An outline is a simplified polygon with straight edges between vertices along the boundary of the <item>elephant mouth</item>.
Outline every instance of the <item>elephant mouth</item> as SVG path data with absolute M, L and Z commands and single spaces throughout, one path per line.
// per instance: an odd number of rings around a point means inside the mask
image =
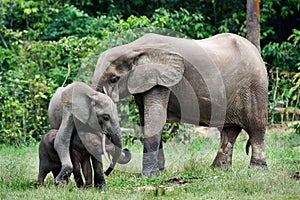
M 110 141 L 112 141 L 112 139 L 111 135 L 106 132 L 104 132 L 104 136 Z

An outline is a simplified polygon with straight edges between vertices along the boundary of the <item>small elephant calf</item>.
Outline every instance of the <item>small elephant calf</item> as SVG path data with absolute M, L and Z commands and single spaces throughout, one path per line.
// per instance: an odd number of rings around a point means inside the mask
M 73 166 L 73 173 L 76 183 L 77 187 L 83 187 L 84 185 L 83 180 L 81 174 L 81 167 L 85 178 L 86 183 L 86 187 L 92 187 L 92 172 L 90 160 L 91 157 L 94 171 L 94 186 L 101 188 L 105 185 L 105 181 L 103 173 L 103 168 L 102 163 L 95 159 L 86 149 L 82 143 L 76 131 L 74 131 L 73 134 L 70 147 L 70 153 Z M 61 165 L 60 160 L 57 153 L 54 148 L 54 141 L 58 130 L 56 129 L 51 129 L 43 138 L 39 145 L 39 165 L 38 184 L 42 185 L 46 176 L 49 172 L 53 173 L 54 178 L 58 175 L 61 169 Z M 69 182 L 69 177 L 68 176 L 64 177 L 65 181 Z

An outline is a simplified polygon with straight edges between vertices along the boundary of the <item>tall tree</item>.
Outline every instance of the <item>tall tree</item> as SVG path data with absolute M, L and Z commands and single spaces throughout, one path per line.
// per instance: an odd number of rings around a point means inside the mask
M 247 39 L 253 43 L 258 49 L 260 52 L 260 11 L 259 0 L 247 0 L 247 36 L 246 34 Z

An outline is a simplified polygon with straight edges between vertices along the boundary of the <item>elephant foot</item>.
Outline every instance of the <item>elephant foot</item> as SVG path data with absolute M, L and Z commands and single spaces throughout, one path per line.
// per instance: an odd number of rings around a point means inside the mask
M 84 187 L 84 183 L 82 179 L 81 178 L 79 179 L 76 180 L 75 178 L 75 180 L 77 188 L 83 188 Z
M 96 183 L 94 187 L 97 189 L 102 190 L 106 188 L 106 184 L 104 180 L 103 182 L 100 183 Z
M 211 166 L 213 168 L 226 168 L 226 169 L 231 167 L 232 166 L 231 162 L 228 162 L 224 160 L 220 160 L 222 161 L 216 161 L 215 163 L 215 160 Z
M 158 169 L 160 170 L 158 171 L 164 171 L 166 169 L 163 167 Z
M 56 178 L 55 179 L 55 183 L 56 185 L 60 185 L 64 183 L 64 182 L 68 183 L 69 182 L 69 178 L 73 170 L 73 168 L 71 167 L 62 167 L 61 171 L 60 172 Z
M 158 176 L 158 172 L 156 169 L 155 171 L 145 172 L 141 172 L 138 176 L 138 178 L 147 177 L 155 176 L 156 178 Z
M 232 166 L 232 161 L 230 156 L 220 153 L 218 153 L 218 154 L 213 162 L 211 166 L 213 168 L 228 168 Z
M 92 188 L 92 184 L 85 184 L 84 188 L 88 189 L 91 188 Z
M 265 161 L 251 161 L 250 163 L 250 167 L 258 167 L 263 169 L 268 170 L 268 167 Z

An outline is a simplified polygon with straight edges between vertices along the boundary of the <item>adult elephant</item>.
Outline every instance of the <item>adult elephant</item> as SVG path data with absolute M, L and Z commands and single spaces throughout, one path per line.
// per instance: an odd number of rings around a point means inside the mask
M 61 164 L 61 169 L 58 175 L 56 176 L 55 181 L 59 183 L 67 178 L 73 170 L 70 154 L 70 144 L 73 131 L 75 128 L 83 145 L 86 149 L 98 162 L 102 162 L 101 156 L 105 153 L 105 141 L 103 145 L 104 133 L 110 140 L 114 147 L 106 150 L 112 152 L 112 161 L 105 173 L 107 176 L 112 171 L 122 153 L 122 149 L 121 132 L 118 120 L 118 116 L 116 106 L 111 99 L 111 98 L 104 94 L 96 91 L 84 83 L 80 82 L 74 82 L 66 87 L 62 87 L 57 89 L 50 102 L 48 112 L 51 129 L 58 129 L 56 136 L 55 135 L 54 147 L 59 157 Z M 125 149 L 124 154 L 128 154 Z
M 213 167 L 231 165 L 233 147 L 237 137 L 242 129 L 247 131 L 252 148 L 251 165 L 267 166 L 264 145 L 264 139 L 267 122 L 268 80 L 264 63 L 257 49 L 246 39 L 234 34 L 225 33 L 201 40 L 194 40 L 151 34 L 147 34 L 130 43 L 107 50 L 100 55 L 93 76 L 92 86 L 95 90 L 107 93 L 115 102 L 119 99 L 130 94 L 134 95 L 136 103 L 139 109 L 140 121 L 143 128 L 144 139 L 143 162 L 142 175 L 151 175 L 164 168 L 164 156 L 161 137 L 161 132 L 166 121 L 175 122 L 184 122 L 199 125 L 218 127 L 221 132 L 221 144 L 218 152 L 213 162 Z

